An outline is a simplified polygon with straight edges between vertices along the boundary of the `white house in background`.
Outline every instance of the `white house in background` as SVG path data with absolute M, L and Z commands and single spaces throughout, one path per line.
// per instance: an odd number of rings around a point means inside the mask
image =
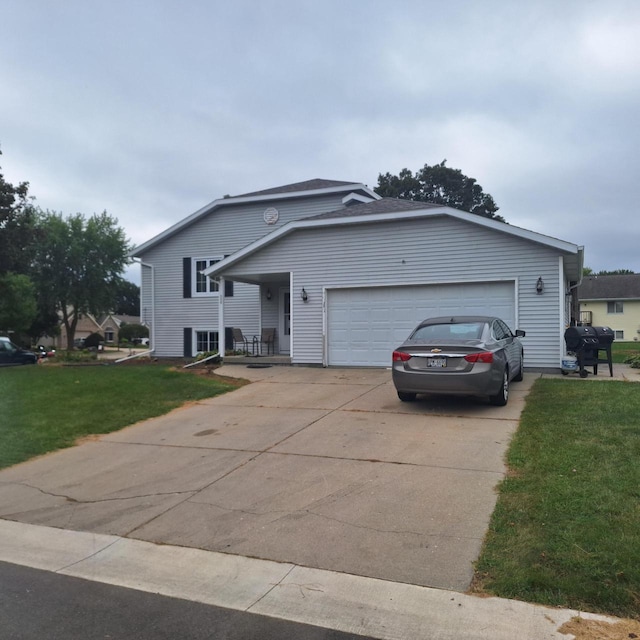
M 276 353 L 289 355 L 292 364 L 332 366 L 390 366 L 391 352 L 423 318 L 436 315 L 487 314 L 500 316 L 513 328 L 525 329 L 525 366 L 530 369 L 559 369 L 564 349 L 563 331 L 569 323 L 573 288 L 580 280 L 583 263 L 583 247 L 449 207 L 381 197 L 361 183 L 317 179 L 214 201 L 131 252 L 141 263 L 141 320 L 151 327 L 151 347 L 159 357 L 193 357 L 197 352 L 231 348 L 231 328 L 240 328 L 246 336 L 260 335 L 262 328 L 276 328 Z

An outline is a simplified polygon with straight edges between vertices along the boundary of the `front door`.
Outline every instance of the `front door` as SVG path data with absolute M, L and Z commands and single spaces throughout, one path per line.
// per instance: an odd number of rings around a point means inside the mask
M 290 288 L 280 288 L 279 309 L 279 325 L 278 336 L 279 352 L 287 354 L 290 353 L 291 318 L 291 305 Z

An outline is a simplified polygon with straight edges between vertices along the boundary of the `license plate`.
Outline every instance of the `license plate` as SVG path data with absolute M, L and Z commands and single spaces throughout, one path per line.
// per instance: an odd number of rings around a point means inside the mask
M 447 366 L 446 358 L 428 358 L 426 364 L 427 368 L 443 368 Z

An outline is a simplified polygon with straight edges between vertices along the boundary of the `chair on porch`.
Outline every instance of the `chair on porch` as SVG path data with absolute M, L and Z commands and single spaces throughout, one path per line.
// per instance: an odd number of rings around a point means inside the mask
M 240 328 L 235 327 L 232 329 L 233 341 L 233 349 L 236 350 L 238 349 L 237 345 L 240 344 L 242 345 L 242 349 L 245 353 L 249 354 L 251 344 L 251 352 L 255 354 L 255 348 L 257 339 L 258 338 L 254 337 L 251 342 L 244 336 Z
M 260 340 L 260 351 L 262 354 L 262 346 L 264 343 L 267 347 L 267 355 L 270 353 L 275 355 L 275 348 L 276 328 L 263 328 L 261 333 Z

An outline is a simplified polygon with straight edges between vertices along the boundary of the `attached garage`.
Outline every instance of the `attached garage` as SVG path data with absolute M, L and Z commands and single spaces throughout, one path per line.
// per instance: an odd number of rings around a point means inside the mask
M 514 331 L 516 327 L 515 280 L 496 282 L 481 282 L 444 284 L 327 289 L 327 348 L 328 364 L 336 366 L 390 366 L 392 349 L 402 343 L 419 322 L 429 317 L 453 315 L 495 315 L 505 320 Z
M 532 370 L 558 370 L 564 351 L 563 332 L 572 319 L 571 296 L 582 270 L 582 247 L 497 221 L 453 209 L 409 201 L 382 199 L 291 222 L 210 268 L 206 274 L 261 286 L 262 322 L 273 322 L 276 296 L 271 295 L 288 277 L 291 305 L 290 363 L 294 364 L 363 367 L 389 367 L 393 349 L 404 341 L 416 324 L 429 317 L 455 315 L 488 315 L 500 317 L 513 329 L 525 330 L 525 368 Z

